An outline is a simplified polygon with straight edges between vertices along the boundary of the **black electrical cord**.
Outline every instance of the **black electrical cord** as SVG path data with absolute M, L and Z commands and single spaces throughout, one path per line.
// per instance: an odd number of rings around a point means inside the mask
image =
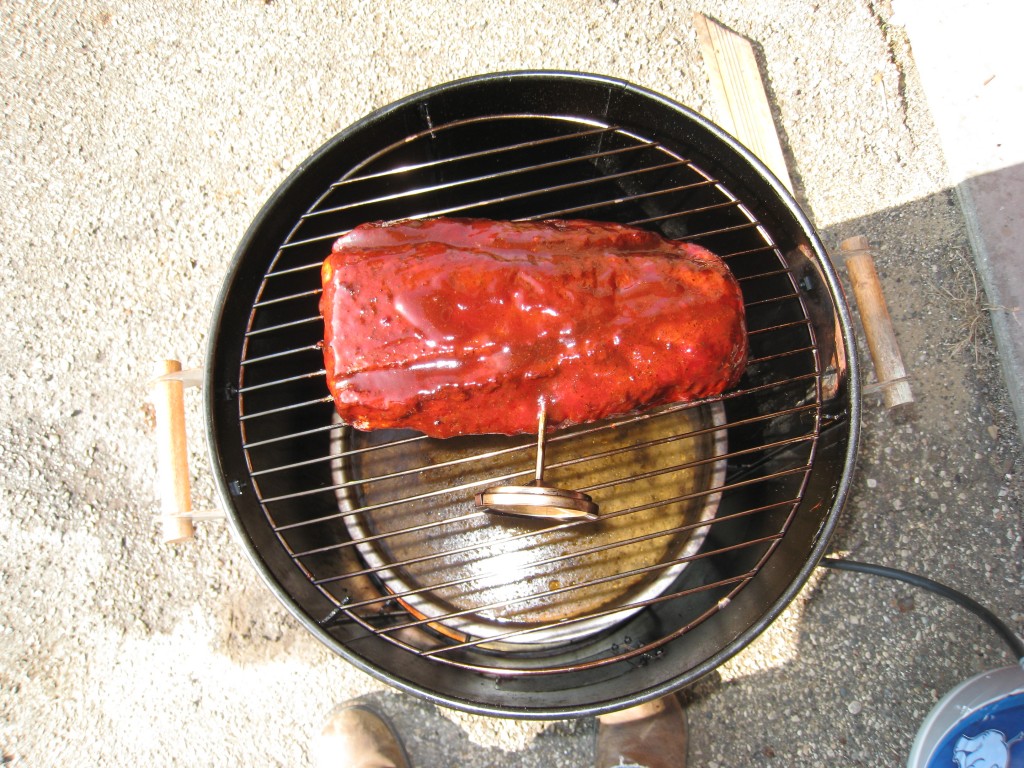
M 821 565 L 829 568 L 869 574 L 897 580 L 922 588 L 947 598 L 976 615 L 992 628 L 1004 640 L 1019 663 L 1024 664 L 1024 642 L 1002 621 L 988 609 L 968 596 L 948 586 L 928 578 L 890 567 L 837 558 L 826 557 L 821 560 Z

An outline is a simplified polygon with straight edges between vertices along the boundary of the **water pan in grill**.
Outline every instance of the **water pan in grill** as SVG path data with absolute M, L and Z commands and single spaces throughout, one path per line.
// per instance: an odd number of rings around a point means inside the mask
M 498 517 L 476 509 L 472 492 L 495 481 L 524 483 L 533 471 L 531 443 L 501 436 L 481 436 L 440 440 L 416 439 L 405 441 L 394 431 L 366 433 L 348 429 L 336 437 L 334 474 L 341 508 L 353 542 L 369 569 L 412 614 L 433 620 L 436 629 L 457 640 L 488 639 L 492 648 L 548 645 L 577 639 L 620 622 L 665 591 L 700 548 L 717 507 L 725 471 L 726 441 L 722 406 L 718 403 L 692 408 L 662 408 L 625 419 L 570 430 L 548 438 L 549 476 L 561 486 L 586 490 L 602 508 L 601 520 L 559 523 Z

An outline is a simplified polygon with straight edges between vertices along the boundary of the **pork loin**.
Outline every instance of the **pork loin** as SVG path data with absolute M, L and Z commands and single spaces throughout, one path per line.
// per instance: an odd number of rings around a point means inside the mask
M 698 399 L 718 394 L 737 383 L 747 360 L 747 343 L 742 296 L 735 278 L 721 259 L 698 245 L 664 239 L 655 233 L 620 225 L 577 220 L 518 222 L 442 218 L 363 224 L 339 239 L 323 265 L 321 309 L 325 324 L 324 354 L 328 385 L 342 420 L 359 429 L 410 428 L 434 437 L 489 433 L 515 434 L 536 431 L 539 401 L 544 400 L 551 429 L 596 420 L 647 406 Z

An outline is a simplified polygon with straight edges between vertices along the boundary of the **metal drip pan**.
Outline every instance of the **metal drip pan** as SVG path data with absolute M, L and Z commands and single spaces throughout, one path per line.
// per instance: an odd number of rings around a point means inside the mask
M 563 644 L 611 628 L 663 594 L 698 553 L 717 509 L 725 473 L 726 437 L 724 409 L 717 402 L 687 409 L 670 408 L 557 434 L 549 439 L 547 473 L 560 487 L 584 490 L 601 506 L 600 519 L 562 522 L 493 516 L 476 508 L 473 492 L 498 480 L 516 480 L 533 474 L 532 441 L 500 436 L 480 436 L 445 440 L 413 439 L 396 448 L 402 437 L 392 431 L 365 433 L 347 429 L 336 431 L 331 453 L 346 456 L 332 465 L 340 508 L 355 548 L 384 590 L 436 631 L 457 642 L 478 641 L 481 648 L 499 650 Z

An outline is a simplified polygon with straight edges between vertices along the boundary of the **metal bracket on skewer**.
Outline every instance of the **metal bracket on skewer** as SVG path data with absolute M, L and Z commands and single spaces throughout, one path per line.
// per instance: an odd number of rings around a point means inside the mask
M 185 425 L 184 388 L 202 385 L 202 369 L 183 370 L 178 360 L 162 360 L 156 364 L 152 386 L 152 398 L 155 414 L 158 473 L 156 488 L 161 507 L 160 520 L 164 544 L 190 540 L 194 535 L 193 521 L 202 520 L 224 519 L 223 513 L 215 510 L 192 510 Z
M 185 388 L 194 387 L 201 387 L 203 383 L 204 369 L 200 367 L 187 369 L 180 369 L 180 363 L 177 363 L 179 370 L 173 371 L 158 375 L 152 380 L 153 385 L 160 382 L 180 382 Z M 170 363 L 175 363 L 178 361 L 164 361 L 164 365 L 158 367 L 161 369 L 165 367 Z
M 577 491 L 545 485 L 543 479 L 546 424 L 546 403 L 542 398 L 539 403 L 537 449 L 535 479 L 527 486 L 503 485 L 489 487 L 475 495 L 475 502 L 477 507 L 496 514 L 546 519 L 561 521 L 584 519 L 598 520 L 598 506 L 589 495 Z

